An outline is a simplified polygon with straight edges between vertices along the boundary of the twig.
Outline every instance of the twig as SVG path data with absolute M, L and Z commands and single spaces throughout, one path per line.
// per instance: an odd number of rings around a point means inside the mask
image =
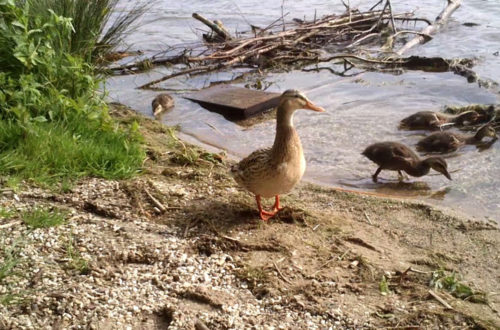
M 231 36 L 225 28 L 219 24 L 214 23 L 202 16 L 197 13 L 192 13 L 192 17 L 198 20 L 212 29 L 218 35 L 225 40 L 232 40 Z
M 388 5 L 388 7 L 390 14 L 391 22 L 393 30 L 393 33 L 397 33 L 396 27 L 395 24 L 394 17 L 392 9 L 392 6 L 390 0 L 386 0 Z
M 284 281 L 289 284 L 292 285 L 292 282 L 285 277 L 281 272 L 276 263 L 273 260 L 273 264 L 277 272 Z
M 3 229 L 8 228 L 13 226 L 18 225 L 22 223 L 22 221 L 12 221 L 14 222 L 5 223 L 7 224 L 0 225 L 0 229 Z
M 461 0 L 448 0 L 448 4 L 446 8 L 438 15 L 434 23 L 434 24 L 428 26 L 420 32 L 427 35 L 432 35 L 436 33 L 440 28 L 448 19 L 452 14 L 461 4 Z M 406 52 L 410 49 L 419 44 L 422 44 L 428 41 L 423 36 L 419 35 L 409 41 L 402 47 L 396 52 L 399 56 Z
M 428 293 L 440 303 L 447 309 L 449 309 L 453 310 L 453 307 L 450 305 L 442 298 L 438 295 L 433 290 L 429 290 Z
M 283 27 L 283 31 L 284 33 L 286 29 L 284 17 L 284 4 L 285 0 L 282 0 L 281 7 L 281 16 Z
M 339 261 L 343 260 L 343 259 L 350 251 L 350 249 L 348 249 L 339 257 L 338 258 Z
M 370 218 L 366 212 L 365 210 L 363 213 L 366 219 L 370 225 L 373 225 Z
M 148 188 L 144 188 L 144 191 L 153 204 L 162 212 L 160 213 L 164 213 L 167 209 L 164 205 L 155 198 L 147 189 Z

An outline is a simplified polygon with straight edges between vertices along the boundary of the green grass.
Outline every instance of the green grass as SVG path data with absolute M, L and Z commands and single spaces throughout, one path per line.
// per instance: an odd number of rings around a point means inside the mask
M 16 214 L 15 211 L 1 207 L 0 208 L 0 219 L 7 219 L 11 218 Z
M 120 45 L 124 36 L 135 28 L 135 23 L 151 6 L 153 2 L 130 2 L 126 3 L 127 10 L 120 10 L 117 6 L 120 0 L 28 0 L 30 15 L 50 17 L 50 13 L 47 9 L 49 8 L 58 15 L 63 17 L 70 18 L 74 28 L 71 34 L 70 42 L 63 44 L 64 48 L 72 54 L 81 56 L 86 59 L 93 61 L 97 60 L 105 54 L 114 50 Z M 122 2 L 121 6 L 126 5 Z
M 124 129 L 118 127 L 109 116 L 107 106 L 104 102 L 102 93 L 98 92 L 99 82 L 91 62 L 92 58 L 88 53 L 96 49 L 101 32 L 110 16 L 110 11 L 118 0 L 0 0 L 0 92 L 0 175 L 6 176 L 10 186 L 16 186 L 24 181 L 33 182 L 50 186 L 59 185 L 62 190 L 67 190 L 76 179 L 86 176 L 93 176 L 114 179 L 128 178 L 138 172 L 145 156 L 140 143 L 137 124 L 133 123 Z M 126 30 L 115 29 L 115 35 L 108 38 L 118 38 Z M 132 14 L 129 18 L 124 18 L 116 24 L 124 24 L 133 18 Z
M 22 274 L 15 268 L 23 262 L 21 254 L 23 248 L 22 244 L 25 240 L 24 235 L 14 240 L 13 243 L 6 243 L 4 235 L 0 236 L 0 287 L 4 288 L 0 294 L 0 305 L 10 305 L 20 303 L 23 299 L 22 295 L 18 293 L 13 293 L 12 287 L 15 282 L 14 278 L 18 277 L 22 277 Z
M 43 228 L 47 228 L 57 226 L 65 223 L 66 213 L 61 211 L 57 209 L 39 208 L 34 208 L 36 209 L 21 212 L 21 217 L 23 221 L 28 227 L 32 229 Z
M 64 186 L 68 186 L 68 180 L 77 179 L 84 176 L 94 176 L 115 179 L 127 178 L 138 173 L 145 155 L 140 142 L 140 136 L 132 129 L 128 132 L 110 128 L 102 128 L 97 123 L 82 121 L 51 123 L 34 123 L 26 130 L 11 122 L 0 121 L 0 166 L 0 172 L 21 180 L 26 180 L 50 186 L 62 181 Z
M 86 275 L 90 273 L 89 261 L 82 257 L 79 251 L 75 248 L 74 243 L 73 237 L 74 236 L 70 235 L 67 242 L 65 246 L 67 257 L 69 258 L 68 267 L 70 269 L 75 270 L 82 275 Z

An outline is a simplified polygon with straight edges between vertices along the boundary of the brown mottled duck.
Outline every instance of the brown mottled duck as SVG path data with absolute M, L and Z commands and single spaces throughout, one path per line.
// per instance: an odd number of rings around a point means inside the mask
M 447 163 L 443 158 L 438 156 L 422 159 L 413 151 L 408 147 L 403 144 L 396 142 L 380 142 L 369 146 L 361 153 L 379 166 L 372 178 L 374 182 L 377 182 L 377 178 L 381 170 L 387 170 L 398 171 L 400 181 L 403 177 L 402 170 L 413 177 L 420 177 L 428 174 L 431 168 L 442 174 L 451 180 L 451 177 L 447 170 Z
M 454 124 L 462 127 L 466 123 L 476 123 L 481 117 L 476 111 L 467 111 L 457 115 L 453 115 L 430 111 L 422 111 L 411 115 L 401 120 L 399 127 L 400 129 L 415 130 L 437 130 L 446 124 Z
M 288 193 L 301 179 L 305 170 L 306 164 L 300 139 L 293 125 L 293 115 L 296 109 L 307 109 L 323 113 L 324 109 L 314 104 L 301 92 L 297 90 L 287 90 L 281 96 L 277 110 L 276 133 L 273 146 L 269 148 L 256 150 L 231 168 L 231 173 L 239 185 L 254 194 L 261 219 L 265 221 L 276 215 L 280 208 L 279 195 Z M 271 212 L 265 211 L 261 203 L 261 198 L 270 198 L 275 196 L 275 202 Z
M 497 139 L 496 131 L 490 124 L 482 126 L 475 134 L 468 135 L 454 132 L 445 131 L 447 132 L 435 132 L 422 139 L 418 142 L 416 147 L 418 151 L 435 152 L 439 152 L 443 153 L 455 151 L 460 147 L 466 144 L 471 144 L 476 145 L 482 142 L 483 138 L 488 137 L 495 139 Z
M 163 93 L 158 95 L 153 99 L 152 104 L 152 108 L 154 116 L 155 116 L 161 113 L 170 109 L 174 106 L 174 100 L 169 94 Z

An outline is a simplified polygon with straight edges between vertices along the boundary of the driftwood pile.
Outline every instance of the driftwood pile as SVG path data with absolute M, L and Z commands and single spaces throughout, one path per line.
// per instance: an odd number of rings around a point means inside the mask
M 428 42 L 460 4 L 460 0 L 448 0 L 448 5 L 433 22 L 423 18 L 414 17 L 412 12 L 393 14 L 390 0 L 380 0 L 375 6 L 364 12 L 346 6 L 346 12 L 340 15 L 330 15 L 310 21 L 295 19 L 291 22 L 285 21 L 285 14 L 265 28 L 251 26 L 252 30 L 245 35 L 232 36 L 220 21 L 212 21 L 196 13 L 192 16 L 209 27 L 210 31 L 203 35 L 204 41 L 203 47 L 184 48 L 181 53 L 174 56 L 155 57 L 125 65 L 109 68 L 116 71 L 139 72 L 154 65 L 169 64 L 182 64 L 175 67 L 177 71 L 143 85 L 138 88 L 150 88 L 159 83 L 178 76 L 201 74 L 223 69 L 242 67 L 258 70 L 273 68 L 283 69 L 291 67 L 302 67 L 310 64 L 335 61 L 343 65 L 346 71 L 354 67 L 360 67 L 367 70 L 392 70 L 400 68 L 424 70 L 438 72 L 451 71 L 464 76 L 471 82 L 478 79 L 475 73 L 470 69 L 474 63 L 470 60 L 449 60 L 441 58 L 409 57 L 404 59 L 401 55 L 417 44 Z M 406 43 L 402 43 L 400 37 L 410 34 L 415 36 Z M 401 29 L 402 26 L 413 26 L 415 30 Z M 424 25 L 420 32 L 415 28 Z M 398 50 L 394 50 L 395 46 L 402 46 Z

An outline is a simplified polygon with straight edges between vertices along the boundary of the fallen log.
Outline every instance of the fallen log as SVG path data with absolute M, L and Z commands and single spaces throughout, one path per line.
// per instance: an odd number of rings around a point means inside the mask
M 430 40 L 427 36 L 433 35 L 445 24 L 448 19 L 452 14 L 461 4 L 461 0 L 448 0 L 448 4 L 446 8 L 439 14 L 433 24 L 428 26 L 421 31 L 421 34 L 417 35 L 409 41 L 395 53 L 402 55 L 410 49 L 416 46 L 416 45 L 423 44 Z

